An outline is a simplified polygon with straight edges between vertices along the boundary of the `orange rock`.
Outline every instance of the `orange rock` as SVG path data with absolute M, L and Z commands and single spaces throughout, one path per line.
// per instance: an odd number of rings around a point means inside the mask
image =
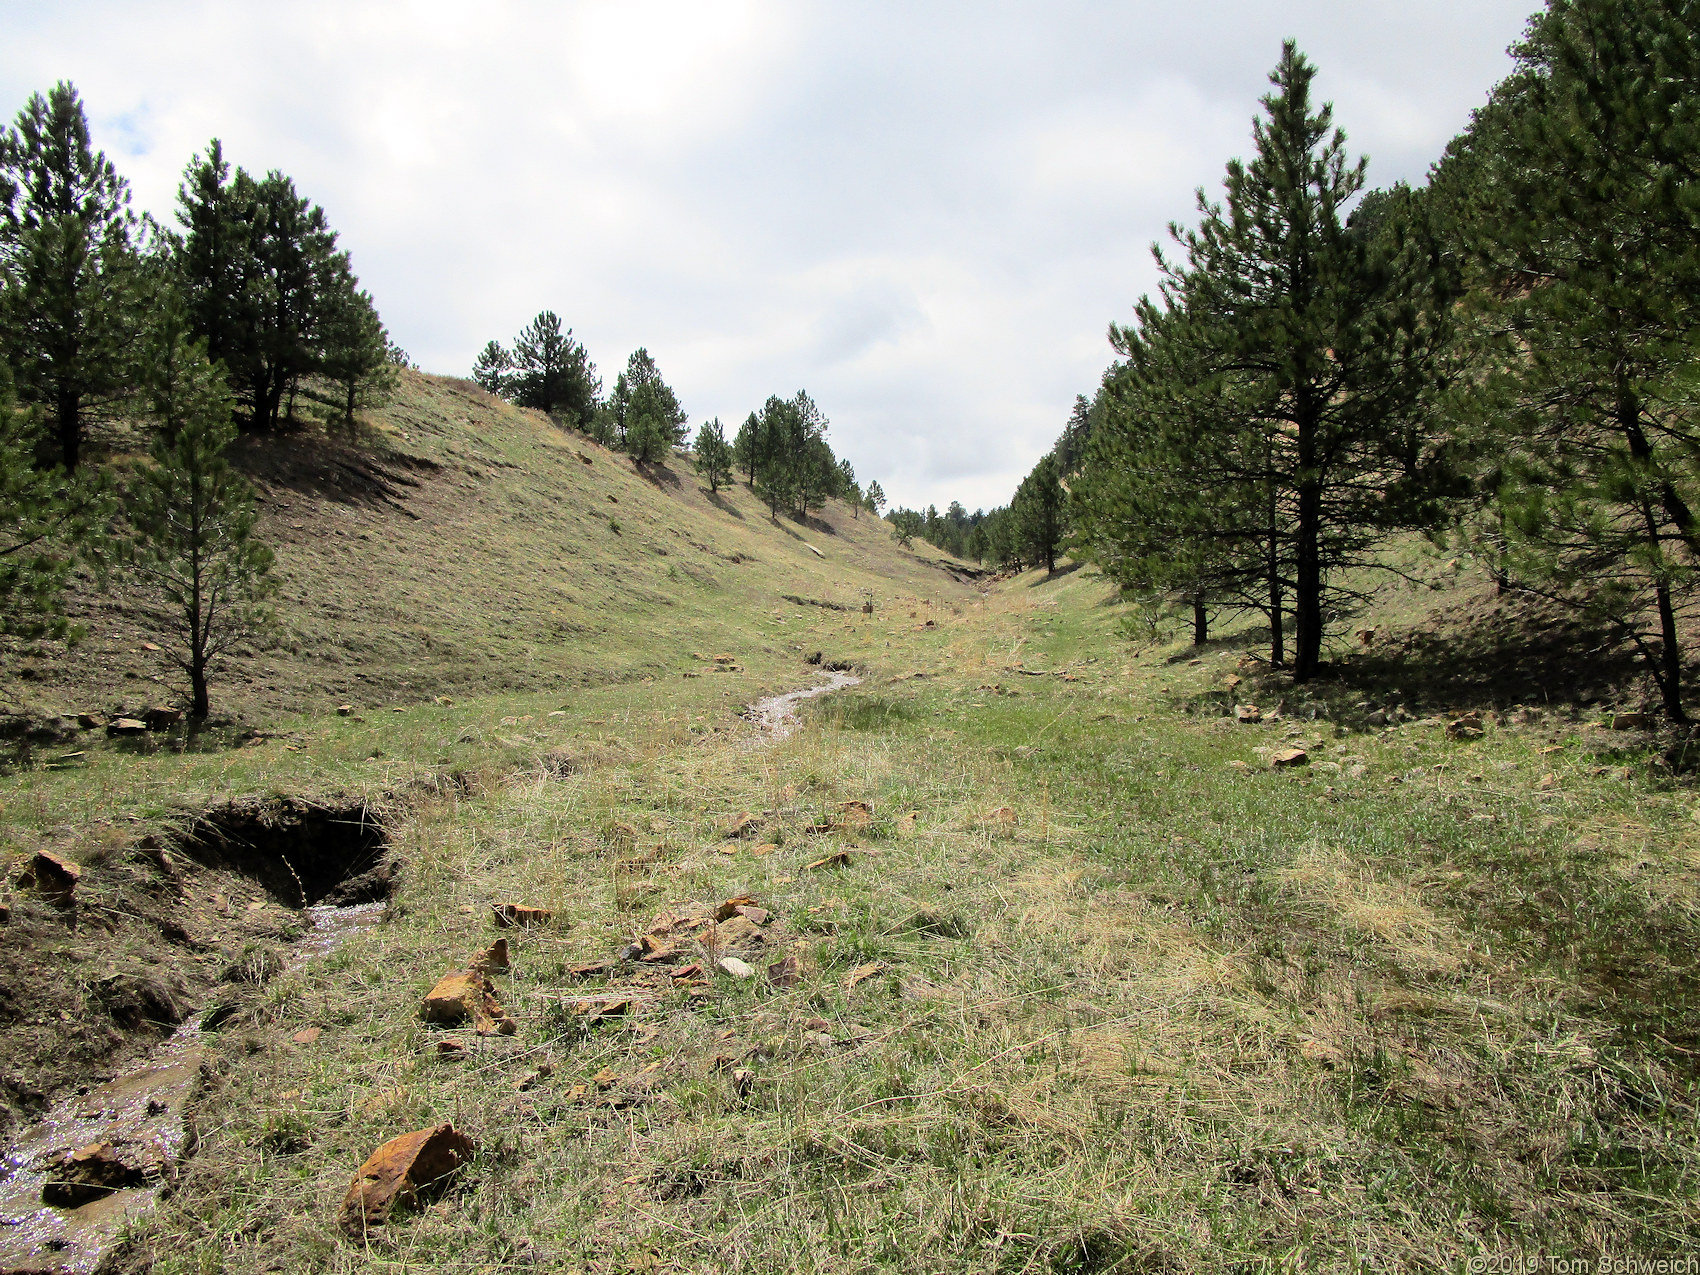
M 469 966 L 469 970 L 487 975 L 510 972 L 511 966 L 507 938 L 499 938 L 485 950 L 473 959 Z
M 1310 759 L 1307 751 L 1301 748 L 1282 748 L 1271 755 L 1270 763 L 1273 768 L 1288 768 L 1308 765 Z
M 414 1203 L 422 1191 L 441 1181 L 470 1160 L 476 1150 L 472 1140 L 446 1123 L 407 1134 L 380 1145 L 359 1169 L 340 1208 L 339 1223 L 345 1232 L 357 1238 L 369 1227 L 385 1224 L 396 1209 Z
M 713 918 L 718 922 L 727 920 L 740 913 L 742 909 L 755 904 L 754 896 L 744 895 L 728 899 L 717 907 Z
M 35 853 L 15 880 L 19 889 L 35 892 L 57 903 L 66 904 L 71 902 L 82 871 L 78 865 L 45 851 Z
M 533 928 L 546 925 L 552 921 L 553 913 L 550 909 L 520 905 L 509 902 L 493 902 L 491 906 L 495 922 L 498 926 L 506 928 Z
M 486 976 L 476 971 L 452 971 L 441 978 L 426 997 L 421 1009 L 421 1016 L 425 1021 L 455 1027 L 471 1020 L 478 1035 L 513 1034 L 517 1026 L 494 996 L 494 988 Z
M 322 1034 L 322 1029 L 315 1026 L 303 1029 L 295 1033 L 291 1039 L 296 1043 L 302 1045 L 310 1045 L 316 1043 Z

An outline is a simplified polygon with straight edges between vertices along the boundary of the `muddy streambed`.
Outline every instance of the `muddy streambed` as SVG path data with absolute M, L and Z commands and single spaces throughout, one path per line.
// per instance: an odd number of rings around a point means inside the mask
M 784 738 L 794 730 L 798 723 L 796 707 L 799 703 L 849 686 L 860 684 L 862 679 L 852 674 L 834 671 L 823 684 L 765 698 L 750 705 L 749 716 L 772 738 Z
M 156 1191 L 173 1177 L 178 1164 L 194 1148 L 186 1110 L 201 1068 L 206 1044 L 197 1017 L 179 1027 L 146 1061 L 110 1081 L 64 1099 L 22 1133 L 0 1156 L 0 1271 L 84 1274 L 95 1271 L 125 1222 L 153 1205 Z M 386 904 L 377 902 L 346 906 L 316 905 L 302 910 L 311 927 L 290 949 L 289 965 L 329 955 L 350 933 L 380 920 Z

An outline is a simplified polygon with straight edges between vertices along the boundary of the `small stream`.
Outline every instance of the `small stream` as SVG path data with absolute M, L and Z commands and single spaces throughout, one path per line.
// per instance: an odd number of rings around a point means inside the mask
M 104 1084 L 61 1100 L 0 1154 L 0 1271 L 90 1275 L 126 1221 L 152 1207 L 158 1187 L 172 1176 L 189 1147 L 185 1114 L 204 1058 L 205 1046 L 198 1013 L 179 1028 L 143 1062 Z M 68 1152 L 107 1145 L 139 1180 L 110 1188 L 90 1188 L 95 1197 L 75 1207 L 54 1207 L 43 1202 L 43 1190 Z M 385 904 L 371 903 L 347 907 L 313 906 L 303 911 L 312 928 L 292 946 L 288 967 L 329 955 L 350 933 L 381 920 Z
M 836 672 L 828 674 L 828 681 L 820 685 L 762 699 L 750 705 L 750 716 L 771 738 L 782 739 L 789 735 L 799 723 L 795 709 L 798 703 L 849 686 L 860 684 L 862 679 L 849 673 Z

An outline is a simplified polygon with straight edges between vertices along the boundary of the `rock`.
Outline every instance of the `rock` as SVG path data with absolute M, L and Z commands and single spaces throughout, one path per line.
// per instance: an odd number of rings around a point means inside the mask
M 1445 731 L 1447 738 L 1460 741 L 1472 740 L 1481 738 L 1484 730 L 1482 718 L 1480 712 L 1471 712 L 1457 717 L 1447 724 Z
M 150 641 L 145 641 L 140 644 L 140 649 L 151 652 L 159 652 L 163 648 L 157 644 Z
M 553 913 L 550 909 L 520 905 L 509 902 L 492 902 L 491 906 L 494 920 L 499 927 L 508 928 L 534 928 L 548 925 L 553 919 Z
M 145 721 L 134 718 L 121 716 L 108 723 L 106 727 L 107 733 L 112 736 L 131 736 L 143 734 L 148 729 Z
M 1278 750 L 1271 755 L 1270 764 L 1272 768 L 1294 768 L 1308 765 L 1310 760 L 1308 752 L 1302 748 L 1292 747 Z
M 157 731 L 170 729 L 182 722 L 183 714 L 181 709 L 165 706 L 155 706 L 146 710 L 143 715 L 143 721 L 148 729 Z
M 1624 712 L 1613 715 L 1609 728 L 1614 731 L 1639 731 L 1653 729 L 1654 721 L 1651 715 L 1640 712 Z
M 104 728 L 108 721 L 103 715 L 94 713 L 80 713 L 75 716 L 79 728 L 86 730 Z
M 1542 776 L 1538 783 L 1538 789 L 1545 791 L 1549 791 L 1557 788 L 1559 783 L 1558 778 L 1555 773 L 1549 772 Z
M 859 800 L 849 800 L 838 805 L 838 814 L 834 821 L 835 825 L 840 828 L 865 829 L 871 825 L 873 816 L 872 808 L 869 803 Z
M 312 1026 L 301 1030 L 293 1034 L 292 1041 L 300 1045 L 311 1045 L 317 1042 L 322 1034 L 322 1029 L 316 1026 Z
M 446 1037 L 438 1040 L 435 1045 L 436 1056 L 443 1061 L 456 1061 L 466 1056 L 466 1046 L 460 1039 L 451 1037 Z
M 738 915 L 758 927 L 766 926 L 772 918 L 772 915 L 767 909 L 751 905 L 744 905 L 737 909 Z
M 1255 704 L 1244 704 L 1236 707 L 1235 712 L 1236 719 L 1241 723 L 1256 724 L 1262 721 L 1262 710 Z
M 753 968 L 738 957 L 726 956 L 719 959 L 716 966 L 720 971 L 739 980 L 747 980 L 753 977 L 755 972 Z
M 748 837 L 759 831 L 764 824 L 761 816 L 747 812 L 733 818 L 724 828 L 724 835 L 727 839 Z
M 33 892 L 62 905 L 71 904 L 82 870 L 77 865 L 46 851 L 36 853 L 19 873 L 15 883 L 19 889 Z
M 801 969 L 800 964 L 794 955 L 787 955 L 784 959 L 768 966 L 767 973 L 769 981 L 776 987 L 783 989 L 794 987 L 800 978 Z
M 840 868 L 849 866 L 852 856 L 846 851 L 839 851 L 803 865 L 805 870 L 814 871 L 830 868 Z
M 1372 728 L 1380 728 L 1388 725 L 1388 714 L 1383 710 L 1377 710 L 1367 715 L 1366 720 L 1366 725 Z
M 760 944 L 765 940 L 764 932 L 747 917 L 739 915 L 718 924 L 715 935 L 716 945 L 726 949 L 737 949 Z
M 369 1227 L 385 1224 L 397 1208 L 412 1205 L 423 1191 L 448 1177 L 471 1159 L 476 1149 L 471 1140 L 448 1123 L 406 1134 L 383 1144 L 369 1157 L 356 1174 L 340 1209 L 339 1224 L 346 1233 L 357 1238 Z
M 844 981 L 844 988 L 847 993 L 851 991 L 859 984 L 884 972 L 888 967 L 886 963 L 881 961 L 874 961 L 857 966 L 848 975 Z
M 42 1202 L 57 1208 L 75 1208 L 123 1189 L 145 1186 L 150 1166 L 157 1172 L 162 1165 L 156 1160 L 151 1166 L 134 1148 L 123 1150 L 111 1142 L 95 1142 L 67 1153 L 49 1167 L 47 1179 L 42 1188 Z
M 510 972 L 511 966 L 507 938 L 499 938 L 470 962 L 468 968 L 470 972 L 486 975 Z
M 471 1020 L 478 1035 L 513 1034 L 518 1026 L 495 998 L 493 986 L 487 977 L 475 971 L 452 971 L 442 977 L 426 996 L 421 1008 L 421 1017 L 427 1022 L 456 1027 Z
M 339 716 L 350 716 L 355 712 L 354 707 L 350 704 L 345 703 L 337 706 L 336 711 Z
M 714 921 L 719 922 L 728 920 L 735 916 L 741 914 L 743 909 L 755 904 L 755 896 L 743 895 L 728 899 L 721 903 L 716 909 L 714 915 Z

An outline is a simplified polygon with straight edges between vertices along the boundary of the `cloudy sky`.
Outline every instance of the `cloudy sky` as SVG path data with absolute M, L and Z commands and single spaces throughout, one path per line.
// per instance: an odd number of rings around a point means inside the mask
M 281 169 L 327 211 L 396 338 L 427 371 L 465 375 L 485 340 L 507 340 L 540 308 L 554 308 L 585 342 L 609 384 L 633 347 L 647 345 L 696 422 L 716 414 L 731 427 L 769 394 L 807 388 L 831 418 L 834 447 L 902 504 L 1000 504 L 1062 426 L 1076 392 L 1090 393 L 1110 355 L 1104 333 L 1154 283 L 1148 248 L 1248 144 L 1250 121 L 1284 37 L 1294 37 L 1320 68 L 1319 86 L 1378 184 L 1419 179 L 1500 76 L 1534 0 L 1278 0 L 770 3 L 759 0 L 612 0 L 590 3 L 360 3 L 356 0 L 110 4 L 0 0 L 0 112 L 11 115 L 31 92 L 69 77 L 83 94 L 97 138 L 133 184 L 138 206 L 167 216 L 184 162 L 216 134 L 232 161 L 252 170 Z

